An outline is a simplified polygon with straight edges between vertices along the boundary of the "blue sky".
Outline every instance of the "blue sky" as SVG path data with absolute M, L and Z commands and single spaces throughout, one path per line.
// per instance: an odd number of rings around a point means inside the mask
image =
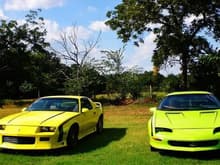
M 78 31 L 78 35 L 81 39 L 88 40 L 94 38 L 98 35 L 99 31 L 102 31 L 101 38 L 98 45 L 92 53 L 92 56 L 99 58 L 103 55 L 101 55 L 100 50 L 105 50 L 107 49 L 116 50 L 123 47 L 123 44 L 120 39 L 117 38 L 116 32 L 110 30 L 104 23 L 107 19 L 106 14 L 107 11 L 114 9 L 115 6 L 121 2 L 120 0 L 0 0 L 0 19 L 14 19 L 20 21 L 24 20 L 25 15 L 28 14 L 28 10 L 35 10 L 39 8 L 43 11 L 39 14 L 45 19 L 46 27 L 48 32 L 47 39 L 52 45 L 55 40 L 59 40 L 60 32 L 63 31 L 67 31 L 73 25 L 77 26 Z M 128 43 L 124 55 L 124 59 L 123 63 L 125 67 L 130 68 L 134 66 L 140 67 L 148 71 L 152 70 L 152 66 L 151 59 L 153 51 L 155 47 L 153 41 L 155 37 L 153 33 L 149 33 L 149 34 L 145 36 L 145 43 L 139 47 L 135 47 L 132 43 Z M 161 73 L 166 75 L 170 73 L 176 73 L 177 68 L 171 69 L 163 69 Z

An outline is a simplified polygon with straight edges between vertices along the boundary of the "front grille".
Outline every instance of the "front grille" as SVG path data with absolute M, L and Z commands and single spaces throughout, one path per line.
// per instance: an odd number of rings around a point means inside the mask
M 17 144 L 34 144 L 35 142 L 35 138 L 33 137 L 19 137 L 7 136 L 3 136 L 3 142 L 5 142 Z
M 168 144 L 172 146 L 187 147 L 205 147 L 214 146 L 218 144 L 218 140 L 209 140 L 207 141 L 168 141 Z
M 168 141 L 168 145 L 169 144 L 173 146 L 188 147 L 205 147 L 214 146 L 218 144 L 218 140 L 212 140 L 208 141 Z

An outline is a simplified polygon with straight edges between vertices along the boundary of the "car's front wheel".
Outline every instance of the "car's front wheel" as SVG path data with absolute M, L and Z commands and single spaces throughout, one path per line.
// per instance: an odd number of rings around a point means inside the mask
M 78 127 L 76 125 L 72 125 L 70 129 L 69 130 L 67 138 L 67 144 L 68 148 L 71 148 L 77 144 L 78 140 Z
M 101 118 L 100 116 L 96 126 L 96 132 L 99 134 L 101 134 L 103 130 L 103 116 L 101 116 Z

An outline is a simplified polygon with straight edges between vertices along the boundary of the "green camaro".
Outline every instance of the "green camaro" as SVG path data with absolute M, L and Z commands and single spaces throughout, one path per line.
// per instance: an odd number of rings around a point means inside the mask
M 148 123 L 149 139 L 150 146 L 152 151 L 157 150 L 189 151 L 202 151 L 215 150 L 220 149 L 220 103 L 218 99 L 209 92 L 201 91 L 189 91 L 185 92 L 176 92 L 168 94 L 162 101 L 157 108 L 153 108 L 149 109 L 154 113 Z

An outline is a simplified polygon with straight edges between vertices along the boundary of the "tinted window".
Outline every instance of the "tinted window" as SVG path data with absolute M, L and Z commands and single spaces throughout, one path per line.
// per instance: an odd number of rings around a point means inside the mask
M 64 98 L 42 98 L 37 100 L 28 107 L 27 110 L 32 111 L 73 111 L 78 112 L 78 99 Z
M 81 100 L 81 104 L 82 108 L 85 108 L 92 109 L 92 106 L 90 102 L 87 98 L 82 98 Z
M 161 103 L 158 108 L 162 110 L 203 110 L 216 109 L 220 108 L 220 103 L 217 99 L 217 98 L 212 95 L 208 94 L 186 94 L 182 95 L 175 95 L 167 96 Z

